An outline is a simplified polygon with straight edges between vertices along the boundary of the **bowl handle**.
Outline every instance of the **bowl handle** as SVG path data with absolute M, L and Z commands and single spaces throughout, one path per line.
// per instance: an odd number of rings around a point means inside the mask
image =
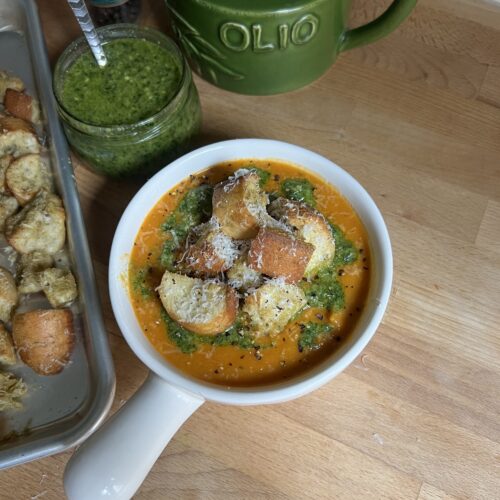
M 69 500 L 97 500 L 101 499 L 128 500 L 133 496 L 172 437 L 190 415 L 204 402 L 203 398 L 176 388 L 151 372 L 144 384 L 123 407 L 86 441 L 72 456 L 66 467 L 64 475 L 64 487 Z

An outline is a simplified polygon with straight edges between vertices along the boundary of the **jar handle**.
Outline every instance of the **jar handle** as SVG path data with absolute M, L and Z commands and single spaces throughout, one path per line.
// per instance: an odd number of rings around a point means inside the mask
M 362 26 L 346 31 L 343 35 L 340 46 L 340 51 L 349 50 L 375 41 L 387 35 L 396 29 L 407 17 L 416 5 L 417 0 L 394 0 L 387 10 L 376 19 Z

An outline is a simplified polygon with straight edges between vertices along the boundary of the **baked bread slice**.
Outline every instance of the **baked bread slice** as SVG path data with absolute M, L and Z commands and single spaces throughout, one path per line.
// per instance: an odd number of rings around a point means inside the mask
M 40 272 L 53 266 L 54 260 L 52 256 L 40 251 L 36 251 L 28 254 L 21 254 L 17 262 L 18 292 L 21 294 L 25 294 L 36 293 L 42 291 L 42 286 L 40 280 Z
M 258 232 L 260 222 L 266 214 L 267 195 L 260 189 L 258 173 L 243 168 L 227 180 L 216 185 L 213 194 L 213 214 L 219 223 L 222 232 L 234 239 L 243 240 L 254 238 Z
M 206 335 L 215 335 L 228 329 L 235 322 L 238 306 L 238 299 L 235 290 L 227 285 L 213 281 L 204 281 L 198 278 L 192 278 L 184 275 L 173 273 L 167 271 L 163 276 L 158 290 L 162 304 L 171 318 L 186 329 L 195 333 Z
M 262 284 L 262 273 L 251 268 L 248 263 L 248 250 L 244 254 L 239 257 L 231 268 L 227 272 L 228 284 L 241 292 L 247 292 L 258 287 Z
M 271 203 L 269 207 L 269 213 L 274 217 L 295 228 L 300 238 L 314 246 L 314 251 L 304 273 L 307 278 L 311 278 L 317 275 L 320 270 L 331 262 L 335 254 L 335 241 L 331 230 L 326 220 L 322 214 L 309 206 L 307 204 L 283 198 L 278 198 Z
M 18 294 L 15 281 L 13 275 L 6 269 L 0 266 L 0 321 L 6 323 L 10 322 L 12 312 L 18 301 Z
M 16 158 L 23 155 L 33 153 L 38 153 L 42 150 L 32 126 L 28 122 L 16 117 L 5 116 L 0 118 L 0 156 L 11 155 Z
M 288 284 L 282 279 L 274 279 L 267 282 L 251 294 L 246 297 L 242 310 L 248 314 L 250 319 L 250 327 L 256 336 L 269 335 L 278 335 L 293 317 L 297 314 L 305 307 L 307 303 L 305 295 L 301 288 L 292 284 Z
M 25 87 L 23 82 L 20 78 L 10 75 L 4 71 L 0 71 L 0 100 L 3 101 L 5 93 L 9 89 L 13 89 L 19 91 L 23 91 Z
M 214 277 L 228 270 L 233 264 L 239 254 L 238 245 L 233 239 L 221 231 L 219 226 L 215 221 L 211 221 L 198 227 L 196 232 L 199 235 L 195 243 L 189 245 L 185 253 L 181 258 L 180 267 L 187 272 L 191 272 L 198 276 L 207 277 Z
M 11 162 L 5 173 L 5 183 L 10 192 L 15 196 L 19 203 L 23 206 L 33 199 L 42 188 L 50 192 L 51 186 L 50 173 L 45 163 L 39 154 L 27 154 L 16 159 Z
M 38 273 L 38 280 L 43 291 L 53 308 L 57 308 L 69 304 L 75 300 L 78 294 L 75 278 L 70 270 L 55 268 L 49 268 Z
M 17 359 L 13 344 L 9 333 L 3 324 L 0 323 L 0 364 L 11 365 L 16 363 Z
M 7 219 L 5 226 L 5 234 L 10 245 L 17 251 L 22 254 L 40 251 L 52 255 L 63 248 L 66 236 L 65 225 L 65 212 L 60 197 L 42 190 L 39 194 L 18 213 Z
M 268 276 L 277 278 L 282 277 L 288 283 L 295 283 L 301 280 L 304 275 L 304 272 L 314 252 L 314 246 L 299 239 L 290 234 L 267 228 L 261 228 L 255 239 L 252 240 L 248 256 L 248 263 L 250 268 Z
M 0 157 L 0 195 L 6 195 L 10 194 L 7 188 L 5 181 L 5 173 L 13 158 L 11 155 L 7 155 Z
M 4 232 L 6 222 L 8 218 L 15 214 L 19 207 L 19 204 L 15 197 L 7 195 L 0 194 L 0 232 Z
M 6 110 L 15 117 L 20 118 L 29 122 L 36 123 L 40 123 L 40 115 L 38 101 L 31 96 L 21 91 L 10 88 L 8 88 L 5 92 L 3 103 Z
M 35 310 L 15 315 L 13 320 L 12 335 L 18 353 L 23 362 L 29 366 L 37 373 L 41 375 L 53 375 L 61 372 L 69 361 L 75 342 L 75 337 L 72 312 L 68 309 L 54 309 L 52 310 Z

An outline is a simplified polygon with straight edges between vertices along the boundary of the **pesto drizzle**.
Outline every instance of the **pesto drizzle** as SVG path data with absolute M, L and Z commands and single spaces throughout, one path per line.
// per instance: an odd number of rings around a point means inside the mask
M 327 335 L 333 333 L 333 327 L 328 324 L 312 322 L 308 322 L 300 325 L 301 331 L 299 337 L 298 344 L 298 348 L 301 353 L 305 349 L 315 349 L 319 348 L 321 339 Z
M 132 287 L 135 292 L 140 294 L 143 299 L 150 298 L 153 294 L 153 286 L 149 282 L 149 276 L 152 271 L 152 268 L 148 266 L 143 268 L 136 269 L 132 269 L 131 273 L 132 275 Z
M 213 189 L 211 186 L 203 184 L 188 191 L 175 209 L 167 218 L 162 225 L 162 230 L 166 232 L 166 237 L 160 258 L 160 266 L 171 271 L 175 271 L 175 261 L 177 252 L 186 239 L 190 230 L 210 218 L 212 211 L 212 199 Z
M 303 202 L 314 208 L 316 205 L 316 201 L 314 195 L 314 187 L 311 182 L 306 179 L 294 178 L 284 180 L 281 184 L 281 190 L 284 197 L 294 201 Z
M 234 324 L 227 331 L 214 335 L 201 335 L 188 331 L 176 322 L 162 309 L 162 318 L 166 325 L 167 333 L 170 340 L 184 353 L 188 354 L 196 351 L 202 345 L 227 346 L 235 346 L 246 350 L 254 348 L 254 339 L 245 324 L 244 318 L 240 315 Z

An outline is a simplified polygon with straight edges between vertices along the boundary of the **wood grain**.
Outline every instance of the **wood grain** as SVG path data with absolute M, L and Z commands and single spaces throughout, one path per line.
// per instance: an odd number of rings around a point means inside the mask
M 268 137 L 296 143 L 322 153 L 348 170 L 366 186 L 385 215 L 393 241 L 396 275 L 390 308 L 377 334 L 361 357 L 333 382 L 305 398 L 272 407 L 240 408 L 206 404 L 187 422 L 162 455 L 135 498 L 153 500 L 168 498 L 192 499 L 379 498 L 434 500 L 500 498 L 500 89 L 500 4 L 490 0 L 421 0 L 409 20 L 391 36 L 375 44 L 342 55 L 330 73 L 307 89 L 281 96 L 259 98 L 229 94 L 196 78 L 203 105 L 204 123 L 200 144 L 233 137 Z M 118 377 L 117 395 L 113 411 L 123 404 L 141 384 L 147 372 L 124 342 L 112 314 L 107 293 L 107 265 L 112 235 L 122 211 L 139 186 L 139 182 L 111 182 L 76 165 L 75 169 Z M 62 475 L 69 452 L 0 473 L 1 499 L 40 498 L 47 500 L 63 498 Z M 39 1 L 51 62 L 78 33 L 64 0 Z M 384 9 L 388 0 L 354 0 L 352 26 L 366 22 Z M 166 27 L 161 2 L 147 2 L 143 23 Z

